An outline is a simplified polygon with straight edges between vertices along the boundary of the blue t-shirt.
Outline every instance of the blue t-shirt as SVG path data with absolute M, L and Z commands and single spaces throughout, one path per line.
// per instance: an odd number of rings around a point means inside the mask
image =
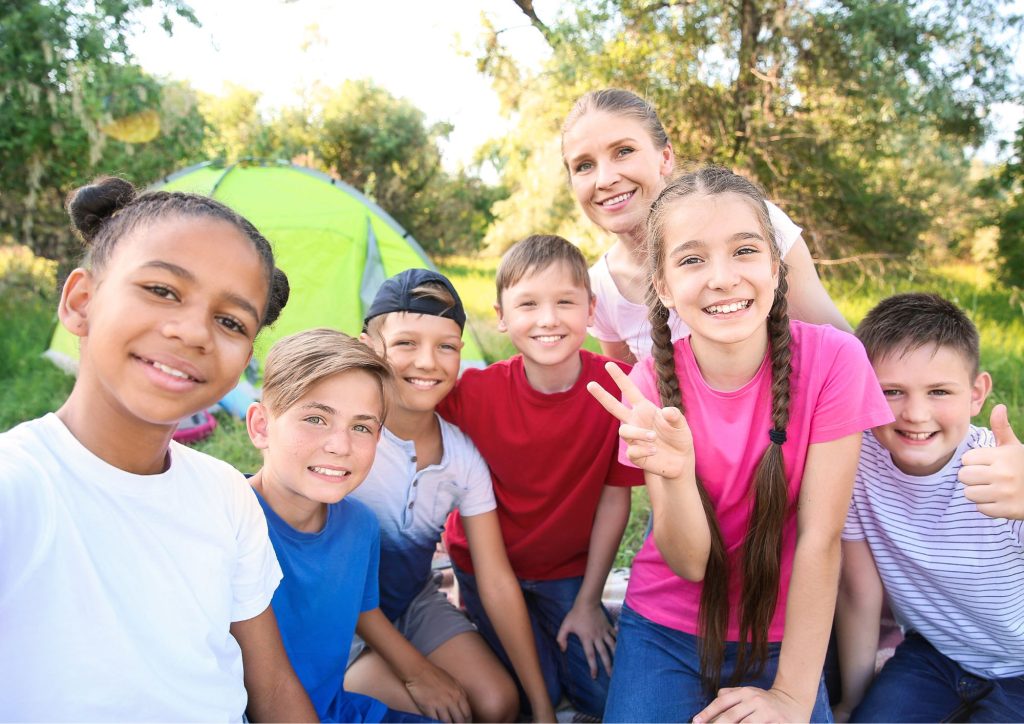
M 349 722 L 380 722 L 388 708 L 376 699 L 343 691 L 343 681 L 351 642 L 359 614 L 378 607 L 379 526 L 373 513 L 363 504 L 348 498 L 329 506 L 323 530 L 316 533 L 299 532 L 286 522 L 257 494 L 266 515 L 271 540 L 285 577 L 272 598 L 272 605 L 289 659 L 322 721 Z

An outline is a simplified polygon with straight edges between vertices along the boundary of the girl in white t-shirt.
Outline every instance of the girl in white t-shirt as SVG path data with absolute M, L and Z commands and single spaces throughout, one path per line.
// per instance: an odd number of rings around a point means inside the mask
M 597 298 L 594 326 L 588 331 L 598 339 L 605 355 L 631 362 L 651 354 L 651 338 L 644 297 L 649 282 L 645 265 L 644 223 L 651 205 L 673 173 L 675 161 L 672 145 L 652 105 L 627 90 L 605 89 L 580 96 L 565 120 L 562 136 L 563 159 L 579 207 L 597 225 L 618 239 L 590 270 L 593 291 Z M 793 318 L 813 323 L 827 323 L 847 332 L 852 330 L 822 287 L 800 229 L 777 207 L 768 202 L 769 215 L 790 276 L 789 304 Z M 687 327 L 673 312 L 669 321 L 673 340 L 688 335 Z
M 241 475 L 225 464 L 171 441 L 178 421 L 216 402 L 234 386 L 251 357 L 257 331 L 275 320 L 289 297 L 287 279 L 275 266 L 269 243 L 248 221 L 216 201 L 193 194 L 161 192 L 138 195 L 127 181 L 106 177 L 73 192 L 66 203 L 73 225 L 89 248 L 85 263 L 68 276 L 58 305 L 59 322 L 80 339 L 80 368 L 72 393 L 58 411 L 0 434 L 0 572 L 0 720 L 242 720 L 314 720 L 316 715 L 284 652 L 269 602 L 281 576 L 259 504 Z

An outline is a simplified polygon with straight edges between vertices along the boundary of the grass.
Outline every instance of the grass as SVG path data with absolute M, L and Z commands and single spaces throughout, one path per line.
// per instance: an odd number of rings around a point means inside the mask
M 1024 429 L 1024 292 L 1001 288 L 987 271 L 969 264 L 951 264 L 931 267 L 914 261 L 891 267 L 886 273 L 826 273 L 823 283 L 847 319 L 856 324 L 881 298 L 904 291 L 933 291 L 953 300 L 970 314 L 981 334 L 982 366 L 993 375 L 994 390 L 976 423 L 987 426 L 992 406 L 1001 402 L 1008 405 L 1011 422 Z M 0 247 L 0 390 L 0 431 L 58 408 L 70 391 L 74 381 L 42 357 L 56 321 L 53 265 L 19 248 Z M 473 331 L 477 334 L 486 357 L 491 361 L 508 357 L 515 352 L 505 336 L 498 332 L 493 308 L 495 259 L 449 259 L 441 268 L 452 280 L 464 301 Z M 258 452 L 250 445 L 243 423 L 224 413 L 218 413 L 219 430 L 196 447 L 245 471 L 253 471 L 261 464 Z M 615 565 L 628 566 L 643 541 L 649 509 L 645 488 L 633 490 L 633 510 Z M 588 339 L 586 347 L 595 351 L 599 349 L 594 339 Z

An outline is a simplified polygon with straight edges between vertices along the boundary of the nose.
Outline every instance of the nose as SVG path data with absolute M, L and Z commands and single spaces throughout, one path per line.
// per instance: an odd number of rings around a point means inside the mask
M 163 333 L 166 337 L 179 339 L 186 346 L 196 348 L 205 353 L 209 351 L 212 345 L 213 323 L 212 315 L 208 314 L 204 308 L 182 306 L 173 318 L 165 322 L 162 328 Z
M 343 427 L 339 430 L 335 431 L 328 435 L 325 441 L 324 448 L 325 452 L 335 455 L 346 455 L 351 449 L 350 431 L 347 427 Z
M 908 422 L 918 423 L 927 422 L 930 418 L 930 410 L 926 400 L 923 396 L 919 395 L 907 394 L 904 400 L 900 412 L 901 418 Z
M 426 344 L 422 344 L 417 347 L 414 362 L 417 369 L 426 370 L 432 370 L 435 366 L 435 349 L 430 345 Z
M 558 324 L 557 307 L 553 304 L 542 304 L 539 308 L 539 313 L 537 319 L 538 325 L 544 327 L 552 327 Z
M 607 188 L 613 185 L 621 177 L 614 165 L 610 163 L 595 162 L 596 181 L 598 188 Z
M 732 288 L 738 281 L 739 276 L 731 258 L 712 257 L 708 262 L 709 268 L 709 275 L 708 284 L 711 288 L 723 290 Z

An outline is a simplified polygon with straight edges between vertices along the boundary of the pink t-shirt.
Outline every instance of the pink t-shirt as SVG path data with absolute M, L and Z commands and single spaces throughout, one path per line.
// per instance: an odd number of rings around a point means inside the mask
M 779 601 L 768 633 L 769 641 L 780 641 L 783 637 L 787 594 L 792 571 L 797 531 L 796 504 L 809 445 L 835 440 L 892 421 L 892 414 L 861 344 L 855 337 L 826 325 L 812 325 L 791 321 L 793 365 L 789 427 L 783 454 L 791 506 L 783 527 Z M 740 389 L 724 392 L 712 389 L 702 379 L 688 337 L 675 342 L 675 358 L 687 420 L 692 432 L 696 453 L 696 471 L 713 503 L 730 562 L 728 640 L 739 640 L 738 618 L 742 545 L 753 501 L 749 490 L 755 468 L 769 443 L 771 370 L 768 356 L 753 378 Z M 652 535 L 647 538 L 633 564 L 626 600 L 631 609 L 656 623 L 692 634 L 698 634 L 698 611 L 702 584 L 684 580 L 671 571 L 656 548 Z M 636 364 L 630 376 L 645 396 L 660 405 L 652 357 Z M 628 463 L 624 445 L 620 445 L 620 460 Z

